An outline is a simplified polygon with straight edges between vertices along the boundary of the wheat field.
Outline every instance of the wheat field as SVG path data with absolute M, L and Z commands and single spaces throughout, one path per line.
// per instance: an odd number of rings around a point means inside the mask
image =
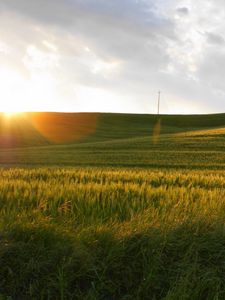
M 37 114 L 21 115 L 7 122 L 0 115 L 0 280 L 0 300 L 146 300 L 225 300 L 225 142 L 225 115 L 185 116 L 164 116 L 96 114 Z
M 224 171 L 193 171 L 145 170 L 89 168 L 55 168 L 15 169 L 0 169 L 0 224 L 1 228 L 0 275 L 0 283 L 1 299 L 214 299 L 224 299 L 225 295 L 224 277 L 225 273 L 225 177 Z

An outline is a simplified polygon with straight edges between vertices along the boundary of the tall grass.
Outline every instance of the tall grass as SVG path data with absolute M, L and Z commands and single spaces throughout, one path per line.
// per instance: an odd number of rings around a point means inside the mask
M 122 169 L 61 169 L 42 168 L 38 169 L 0 169 L 0 299 L 141 299 L 225 299 L 225 174 L 221 171 L 151 171 Z

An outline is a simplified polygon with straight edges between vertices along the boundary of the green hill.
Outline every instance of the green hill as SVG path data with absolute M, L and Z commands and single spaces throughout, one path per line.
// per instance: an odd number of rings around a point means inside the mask
M 209 115 L 160 115 L 105 114 L 95 113 L 27 113 L 8 118 L 0 114 L 0 164 L 5 165 L 18 165 L 81 166 L 158 167 L 213 168 L 225 168 L 225 114 Z
M 225 114 L 209 115 L 164 115 L 160 116 L 154 115 L 112 114 L 88 113 L 26 113 L 16 115 L 8 119 L 4 114 L 0 114 L 0 145 L 2 148 L 30 146 L 36 146 L 56 144 L 70 144 L 76 142 L 87 142 L 102 141 L 118 139 L 123 139 L 148 136 L 154 134 L 155 130 L 159 134 L 165 134 L 186 131 L 192 131 L 198 129 L 225 126 Z

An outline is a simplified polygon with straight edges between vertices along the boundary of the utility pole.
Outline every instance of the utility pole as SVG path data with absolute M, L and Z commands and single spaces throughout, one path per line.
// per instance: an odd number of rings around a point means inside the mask
M 158 94 L 158 116 L 160 113 L 160 105 L 161 95 L 161 91 L 159 91 Z

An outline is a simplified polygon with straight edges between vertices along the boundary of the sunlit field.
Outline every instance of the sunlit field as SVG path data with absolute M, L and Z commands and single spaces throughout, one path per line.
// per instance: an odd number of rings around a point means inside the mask
M 0 198 L 1 250 L 0 289 L 4 297 L 10 296 L 14 299 L 224 299 L 225 295 L 224 275 L 225 243 L 224 221 L 225 215 L 225 176 L 223 172 L 191 171 L 141 171 L 89 169 L 52 169 L 42 168 L 29 170 L 21 169 L 1 170 L 0 186 L 1 190 Z
M 87 116 L 83 119 L 70 115 L 70 120 L 64 115 L 64 122 L 56 124 L 59 132 L 53 134 L 48 123 L 38 126 L 30 125 L 30 119 L 12 116 L 2 117 L 2 125 L 1 140 L 5 137 L 5 142 L 1 144 L 0 157 L 0 299 L 60 299 L 97 300 L 160 299 L 171 300 L 175 299 L 212 300 L 225 298 L 225 172 L 225 115 L 218 115 L 197 117 L 189 116 L 185 118 L 177 116 L 163 117 L 159 118 L 151 116 L 105 115 Z M 67 131 L 65 142 L 59 130 L 64 127 L 73 129 Z M 81 125 L 74 125 L 74 118 L 78 118 Z M 94 122 L 95 130 L 89 131 Z
M 109 167 L 142 168 L 164 168 L 225 169 L 225 115 L 177 116 L 136 115 L 116 114 L 65 114 L 43 113 L 34 113 L 32 114 L 20 114 L 9 117 L 0 115 L 0 164 L 5 167 L 38 166 L 61 167 L 65 166 L 70 167 Z

